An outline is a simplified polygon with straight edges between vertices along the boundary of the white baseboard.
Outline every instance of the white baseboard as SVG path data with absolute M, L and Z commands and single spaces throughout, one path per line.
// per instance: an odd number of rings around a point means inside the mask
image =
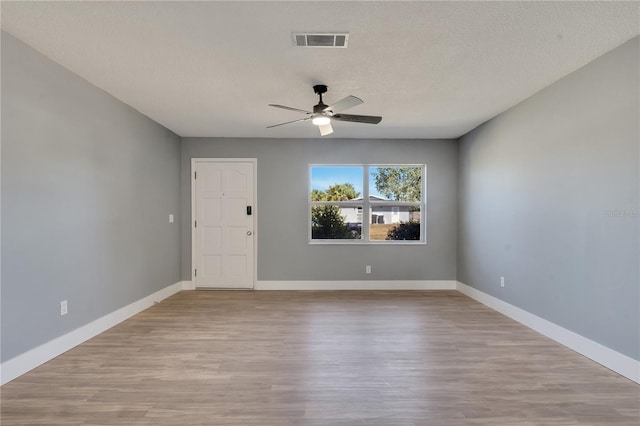
M 494 310 L 499 312 L 561 344 L 635 382 L 640 384 L 640 362 L 580 335 L 501 300 L 469 286 L 461 282 L 457 282 L 457 290 Z
M 195 283 L 192 281 L 182 281 L 182 290 L 195 290 Z
M 407 280 L 387 281 L 365 280 L 353 280 L 349 281 L 256 281 L 254 290 L 456 290 L 456 286 L 457 282 L 453 280 Z
M 64 335 L 54 339 L 4 362 L 0 366 L 0 385 L 3 385 L 65 352 L 140 312 L 182 290 L 186 283 L 181 281 L 171 285 L 139 300 L 108 314 Z

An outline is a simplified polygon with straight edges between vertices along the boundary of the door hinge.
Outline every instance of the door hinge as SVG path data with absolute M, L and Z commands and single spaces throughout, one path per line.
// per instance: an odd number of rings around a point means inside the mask
M 197 220 L 195 220 L 194 223 L 194 227 L 197 228 Z
M 194 272 L 194 276 L 198 277 L 197 276 L 197 269 L 195 269 Z
M 194 171 L 194 180 L 197 179 L 197 171 Z

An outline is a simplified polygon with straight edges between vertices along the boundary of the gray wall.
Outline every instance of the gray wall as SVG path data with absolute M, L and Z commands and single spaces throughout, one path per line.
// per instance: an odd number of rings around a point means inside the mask
M 1 189 L 2 193 L 1 360 L 5 361 L 180 280 L 180 231 L 178 223 L 168 224 L 169 213 L 178 215 L 180 207 L 180 138 L 176 135 L 38 53 L 6 33 L 2 33 L 2 138 Z M 69 315 L 59 316 L 59 301 L 68 299 Z
M 459 150 L 459 177 L 458 280 L 636 359 L 640 359 L 639 194 L 639 40 L 635 38 L 483 125 L 461 139 Z M 500 275 L 506 278 L 506 288 L 499 287 Z
M 191 158 L 257 158 L 258 202 L 258 280 L 454 280 L 456 276 L 456 183 L 457 142 L 452 140 L 416 140 L 262 139 L 182 138 L 182 275 L 184 280 L 191 280 L 191 173 Z M 428 244 L 420 246 L 388 246 L 308 245 L 308 167 L 310 163 L 342 164 L 427 163 L 427 222 Z M 372 274 L 365 274 L 365 265 L 372 265 Z

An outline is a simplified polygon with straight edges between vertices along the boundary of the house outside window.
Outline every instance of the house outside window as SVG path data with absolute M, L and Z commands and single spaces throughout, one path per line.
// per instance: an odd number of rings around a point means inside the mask
M 426 244 L 425 216 L 426 212 L 426 165 L 310 165 L 310 227 L 309 234 L 311 243 L 382 244 Z M 366 218 L 364 212 L 368 212 Z

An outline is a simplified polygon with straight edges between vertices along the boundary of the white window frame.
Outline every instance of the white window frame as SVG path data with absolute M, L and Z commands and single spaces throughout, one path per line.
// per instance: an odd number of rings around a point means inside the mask
M 426 164 L 308 164 L 308 182 L 307 186 L 308 214 L 308 238 L 309 244 L 316 245 L 354 245 L 427 245 L 427 193 L 426 189 L 427 175 L 427 169 Z M 421 202 L 387 201 L 371 201 L 369 192 L 369 176 L 371 167 L 413 167 L 422 169 L 421 190 Z M 312 183 L 312 167 L 363 167 L 362 197 L 361 201 L 311 201 Z M 420 240 L 370 240 L 370 234 L 371 208 L 378 205 L 395 207 L 408 206 L 420 207 Z M 312 239 L 312 206 L 331 205 L 341 207 L 362 207 L 363 213 L 361 239 Z

